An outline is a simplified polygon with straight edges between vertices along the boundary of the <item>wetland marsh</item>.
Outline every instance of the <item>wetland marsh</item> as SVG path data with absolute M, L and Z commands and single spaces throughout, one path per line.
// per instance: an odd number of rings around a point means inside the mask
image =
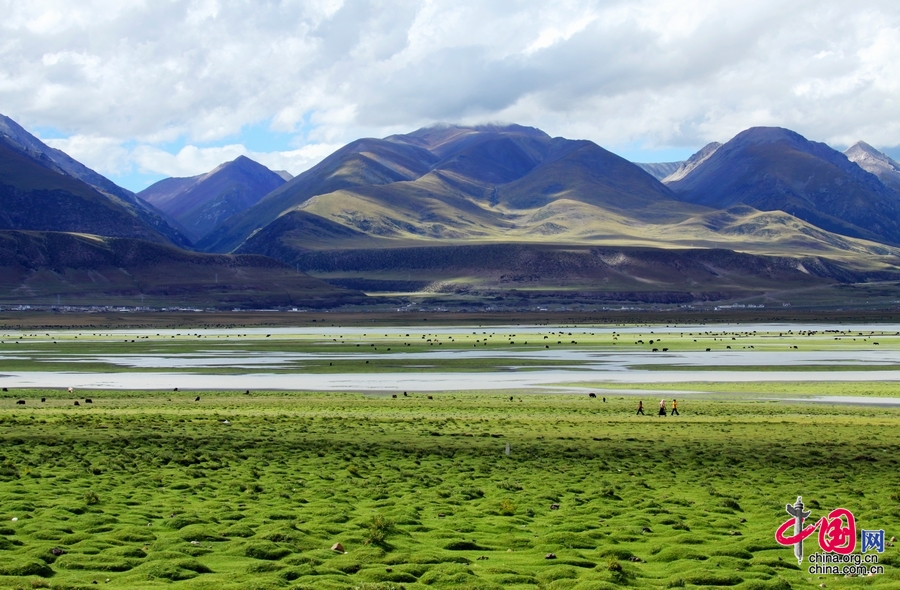
M 890 403 L 896 398 L 900 341 L 896 325 L 751 326 L 583 326 L 410 328 L 66 331 L 3 332 L 0 351 L 0 424 L 0 587 L 113 588 L 488 588 L 553 589 L 710 587 L 787 588 L 899 587 L 900 561 L 892 545 L 880 557 L 886 573 L 866 578 L 810 575 L 773 536 L 787 516 L 783 506 L 802 494 L 815 519 L 837 506 L 852 509 L 860 528 L 884 529 L 888 540 L 900 530 L 900 406 L 813 402 L 839 396 Z M 658 398 L 678 397 L 681 416 L 652 416 Z M 637 399 L 643 399 L 648 416 L 634 416 Z

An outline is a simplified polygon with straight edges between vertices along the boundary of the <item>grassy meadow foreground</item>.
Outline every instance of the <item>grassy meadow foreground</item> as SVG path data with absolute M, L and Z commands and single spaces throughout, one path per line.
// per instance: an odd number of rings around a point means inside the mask
M 900 559 L 892 546 L 880 557 L 886 573 L 866 578 L 811 576 L 773 536 L 787 516 L 783 506 L 802 494 L 815 519 L 841 506 L 855 513 L 859 528 L 885 529 L 888 539 L 897 535 L 900 510 L 898 371 L 900 367 L 900 332 L 896 323 L 734 323 L 727 325 L 621 324 L 429 325 L 426 317 L 411 316 L 416 325 L 357 320 L 351 327 L 307 320 L 306 326 L 69 327 L 5 325 L 0 336 L 0 423 L 0 587 L 117 588 L 358 588 L 370 590 L 444 588 L 738 587 L 743 588 L 900 587 Z M 852 396 L 881 404 L 854 406 L 812 403 L 820 396 Z M 653 416 L 659 397 L 678 397 L 682 416 Z M 648 416 L 633 415 L 642 397 Z
M 513 392 L 383 395 L 265 392 L 81 391 L 79 408 L 60 390 L 17 390 L 0 397 L 0 587 L 17 588 L 165 588 L 408 588 L 574 588 L 731 586 L 739 588 L 900 587 L 900 559 L 894 546 L 881 555 L 885 574 L 868 578 L 818 577 L 799 569 L 790 549 L 776 545 L 773 532 L 787 517 L 783 506 L 802 494 L 815 519 L 838 506 L 854 512 L 858 528 L 885 529 L 888 540 L 900 529 L 900 408 L 796 403 L 708 393 L 679 401 L 682 416 L 656 417 L 654 393 L 643 396 L 648 416 L 634 416 L 637 397 L 523 394 Z M 818 550 L 812 537 L 805 553 Z

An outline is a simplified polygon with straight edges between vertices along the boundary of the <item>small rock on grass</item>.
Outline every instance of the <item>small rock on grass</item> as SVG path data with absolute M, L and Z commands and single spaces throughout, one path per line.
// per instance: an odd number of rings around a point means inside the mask
M 332 551 L 343 553 L 345 552 L 344 548 L 341 543 L 335 543 L 331 548 Z
M 549 553 L 545 555 L 545 559 L 555 559 L 558 557 L 553 553 Z

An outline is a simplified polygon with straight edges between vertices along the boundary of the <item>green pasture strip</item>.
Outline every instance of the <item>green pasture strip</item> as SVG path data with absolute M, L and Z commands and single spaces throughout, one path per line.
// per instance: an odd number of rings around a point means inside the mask
M 857 350 L 862 346 L 900 347 L 900 332 L 889 330 L 861 330 L 839 333 L 822 331 L 784 330 L 780 332 L 750 332 L 731 326 L 694 326 L 695 331 L 683 332 L 660 326 L 643 326 L 636 332 L 621 332 L 612 327 L 581 326 L 577 329 L 559 326 L 541 326 L 537 331 L 523 332 L 518 326 L 464 326 L 465 332 L 447 332 L 441 326 L 423 327 L 429 330 L 424 336 L 419 332 L 400 332 L 397 327 L 372 326 L 373 331 L 361 326 L 351 333 L 331 332 L 327 327 L 316 333 L 274 333 L 269 334 L 241 333 L 239 329 L 226 334 L 218 334 L 187 330 L 173 334 L 138 334 L 126 332 L 82 332 L 75 330 L 53 330 L 45 332 L 4 332 L 0 337 L 0 350 L 26 344 L 50 351 L 55 347 L 77 344 L 81 347 L 92 345 L 97 352 L 126 352 L 156 346 L 165 346 L 167 350 L 192 350 L 198 348 L 245 346 L 261 350 L 280 349 L 287 343 L 300 349 L 328 350 L 361 344 L 378 346 L 465 347 L 478 343 L 493 346 L 549 345 L 553 347 L 561 345 L 626 347 L 641 350 L 656 347 L 675 347 L 688 350 L 709 347 L 764 347 L 778 349 L 782 346 L 796 346 L 808 349 L 840 349 Z
M 48 390 L 16 391 L 30 402 L 20 407 L 9 394 L 0 399 L 0 587 L 113 588 L 408 588 L 561 589 L 707 587 L 766 588 L 892 588 L 900 585 L 900 555 L 893 545 L 880 557 L 887 573 L 864 579 L 810 575 L 774 539 L 774 530 L 788 518 L 783 506 L 802 494 L 815 519 L 840 506 L 852 510 L 860 528 L 885 528 L 887 538 L 897 535 L 900 518 L 900 409 L 789 403 L 724 397 L 686 399 L 680 416 L 657 417 L 650 399 L 644 416 L 634 416 L 634 398 L 557 395 L 478 393 L 398 396 L 285 392 L 203 392 L 198 403 L 190 392 L 80 391 L 95 403 L 74 408 L 68 399 L 31 403 Z M 807 541 L 807 554 L 816 548 L 814 536 Z M 346 553 L 330 550 L 339 541 Z
M 857 381 L 840 382 L 798 381 L 722 382 L 639 383 L 619 384 L 599 381 L 593 382 L 576 382 L 560 385 L 594 390 L 598 392 L 609 390 L 615 391 L 628 390 L 640 391 L 645 390 L 699 392 L 726 395 L 737 395 L 743 398 L 752 397 L 837 396 L 870 397 L 893 397 L 900 398 L 900 382 L 870 381 L 861 380 Z
M 821 372 L 854 371 L 864 372 L 871 371 L 895 371 L 900 369 L 900 364 L 839 364 L 831 363 L 803 364 L 764 365 L 737 364 L 731 365 L 691 365 L 637 364 L 629 365 L 629 369 L 637 371 L 666 371 L 701 372 L 722 371 L 749 372 Z

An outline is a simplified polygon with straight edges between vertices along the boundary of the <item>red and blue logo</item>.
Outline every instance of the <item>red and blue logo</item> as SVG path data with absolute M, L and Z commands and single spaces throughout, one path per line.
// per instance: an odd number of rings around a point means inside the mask
M 786 504 L 786 512 L 792 517 L 778 527 L 775 533 L 776 542 L 784 546 L 792 546 L 799 565 L 804 560 L 803 541 L 818 531 L 818 543 L 821 553 L 809 555 L 809 562 L 815 564 L 854 563 L 858 566 L 862 563 L 877 563 L 877 556 L 873 559 L 848 559 L 857 547 L 857 529 L 856 520 L 852 512 L 845 508 L 836 508 L 812 523 L 806 524 L 812 512 L 806 510 L 800 495 L 794 505 Z M 883 530 L 861 530 L 859 536 L 861 553 L 874 552 L 883 553 L 885 548 L 885 534 Z M 846 556 L 843 560 L 837 556 Z

